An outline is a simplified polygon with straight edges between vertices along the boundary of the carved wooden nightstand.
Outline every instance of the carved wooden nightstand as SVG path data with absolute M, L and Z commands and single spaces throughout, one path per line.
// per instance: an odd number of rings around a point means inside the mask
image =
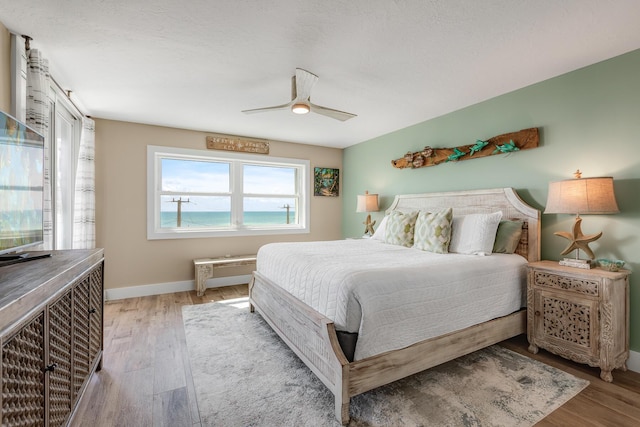
M 528 264 L 527 311 L 527 331 L 530 352 L 536 354 L 541 347 L 560 356 L 601 369 L 600 377 L 610 383 L 613 379 L 611 371 L 618 368 L 626 371 L 626 362 L 629 356 L 629 271 L 623 270 L 612 272 L 599 269 L 584 269 L 562 266 L 553 261 L 541 261 Z

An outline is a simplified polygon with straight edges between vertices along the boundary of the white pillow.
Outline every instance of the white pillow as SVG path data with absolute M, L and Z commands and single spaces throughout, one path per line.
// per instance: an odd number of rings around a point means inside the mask
M 381 241 L 385 242 L 386 232 L 386 225 L 388 217 L 388 215 L 385 215 L 381 221 L 378 227 L 370 238 Z
M 486 255 L 491 255 L 496 236 L 497 229 L 502 216 L 502 211 L 489 214 L 472 214 L 460 216 L 454 216 L 453 221 L 451 241 L 449 248 L 449 252 L 465 254 Z

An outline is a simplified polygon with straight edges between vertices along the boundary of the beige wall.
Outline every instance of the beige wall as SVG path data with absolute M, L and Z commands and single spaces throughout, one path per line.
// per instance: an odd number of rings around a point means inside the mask
M 10 102 L 11 98 L 10 91 L 11 60 L 10 37 L 9 31 L 0 22 L 0 110 L 9 113 L 10 111 Z
M 146 145 L 170 146 L 195 149 L 206 149 L 205 140 L 208 133 L 97 119 L 96 124 L 96 229 L 97 246 L 105 248 L 105 285 L 107 289 L 193 280 L 194 276 L 192 260 L 196 258 L 255 253 L 262 244 L 277 241 L 299 241 L 341 239 L 341 225 L 342 197 L 311 197 L 311 234 L 269 236 L 155 240 L 146 240 L 146 193 L 147 189 L 146 170 Z M 309 159 L 312 167 L 329 167 L 342 169 L 342 150 L 338 149 L 271 141 L 270 146 L 270 156 Z M 221 275 L 246 274 L 251 270 L 228 268 Z

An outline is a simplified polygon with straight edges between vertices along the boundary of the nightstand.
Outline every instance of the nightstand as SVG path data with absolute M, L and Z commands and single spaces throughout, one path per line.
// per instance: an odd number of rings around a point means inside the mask
M 536 354 L 540 347 L 560 356 L 601 369 L 600 378 L 610 383 L 613 379 L 612 370 L 619 368 L 626 371 L 626 362 L 629 356 L 629 271 L 623 270 L 612 272 L 600 269 L 584 269 L 562 266 L 553 261 L 541 261 L 528 264 L 527 297 L 527 332 L 530 352 Z

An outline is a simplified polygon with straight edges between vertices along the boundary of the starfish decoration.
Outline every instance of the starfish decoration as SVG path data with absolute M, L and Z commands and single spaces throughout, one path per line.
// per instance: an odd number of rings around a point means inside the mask
M 590 235 L 585 235 L 582 233 L 581 226 L 582 218 L 576 216 L 576 219 L 572 233 L 566 232 L 555 232 L 554 234 L 568 239 L 570 243 L 560 255 L 566 255 L 572 251 L 582 249 L 590 259 L 594 259 L 595 255 L 588 245 L 589 243 L 597 240 L 602 236 L 602 232 Z
M 371 217 L 372 216 L 368 215 L 366 221 L 362 223 L 365 225 L 365 233 L 363 234 L 367 235 L 372 236 L 375 232 L 373 228 L 377 220 L 371 221 Z

